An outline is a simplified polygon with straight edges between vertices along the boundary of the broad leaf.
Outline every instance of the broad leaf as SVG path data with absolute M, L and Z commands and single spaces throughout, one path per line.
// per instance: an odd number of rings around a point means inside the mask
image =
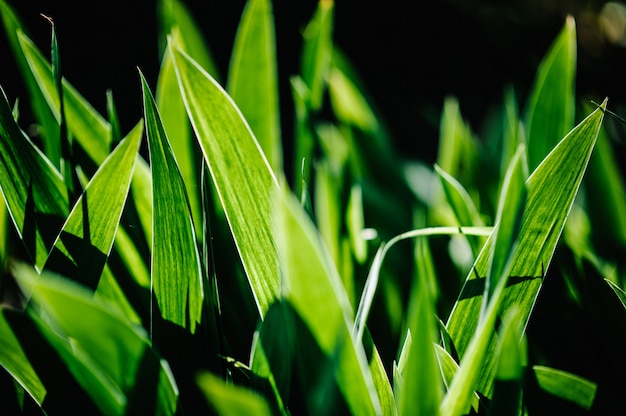
M 248 0 L 239 25 L 229 67 L 227 90 L 248 122 L 275 173 L 281 173 L 283 167 L 279 111 L 278 76 L 274 27 L 272 4 L 270 0 Z
M 266 159 L 248 125 L 234 103 L 217 82 L 181 50 L 170 47 L 170 53 L 174 63 L 187 110 L 201 147 L 238 250 L 261 317 L 263 317 L 269 306 L 278 295 L 279 287 L 276 252 L 271 234 L 271 195 L 279 186 Z
M 535 365 L 533 369 L 538 385 L 544 390 L 558 397 L 575 403 L 584 409 L 590 410 L 594 402 L 598 386 L 591 381 L 579 376 L 563 371 L 543 366 Z
M 177 388 L 166 363 L 161 361 L 151 349 L 146 332 L 126 319 L 116 307 L 94 300 L 91 292 L 73 282 L 45 272 L 40 277 L 29 266 L 17 265 L 13 273 L 25 292 L 39 307 L 27 309 L 48 340 L 55 348 L 79 382 L 105 414 L 124 414 L 133 410 L 157 408 L 164 414 L 174 414 L 177 406 Z M 134 388 L 139 385 L 147 387 L 150 391 L 139 392 Z M 58 332 L 51 331 L 51 324 Z
M 353 311 L 340 278 L 312 222 L 293 195 L 285 192 L 277 195 L 274 219 L 276 226 L 276 239 L 283 273 L 282 298 L 288 301 L 308 328 L 322 351 L 327 357 L 333 357 L 333 365 L 330 370 L 352 414 L 373 414 L 381 412 L 381 406 L 365 354 L 360 343 L 355 343 L 350 333 Z
M 203 300 L 203 286 L 199 253 L 188 198 L 180 171 L 162 124 L 155 102 L 145 79 L 141 74 L 144 102 L 144 111 L 150 156 L 150 162 L 153 181 L 153 229 L 152 270 L 151 276 L 156 299 L 163 318 L 185 327 L 189 324 L 191 332 L 195 331 L 196 323 L 200 323 Z

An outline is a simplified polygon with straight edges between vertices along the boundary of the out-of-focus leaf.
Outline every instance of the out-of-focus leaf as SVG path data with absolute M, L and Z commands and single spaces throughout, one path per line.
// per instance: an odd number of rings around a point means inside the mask
M 561 398 L 575 403 L 584 409 L 590 410 L 594 402 L 598 386 L 593 382 L 584 378 L 565 371 L 538 365 L 534 365 L 533 370 L 538 383 L 541 388 L 549 393 Z
M 126 201 L 137 154 L 142 136 L 143 128 L 139 125 L 125 138 L 104 162 L 90 181 L 74 206 L 56 240 L 44 267 L 82 283 L 95 290 L 98 281 L 112 247 L 122 212 Z
M 315 194 L 314 198 L 315 204 L 316 223 L 320 233 L 330 253 L 334 263 L 338 268 L 341 263 L 339 242 L 342 213 L 339 198 L 339 189 L 337 189 L 338 175 L 325 160 L 316 164 L 315 190 Z
M 281 173 L 283 167 L 279 109 L 278 78 L 274 24 L 271 0 L 249 0 L 246 4 L 236 36 L 230 63 L 226 89 L 237 105 L 248 122 L 266 156 L 269 163 L 276 174 Z
M 482 226 L 484 225 L 479 213 L 471 197 L 460 182 L 454 178 L 437 165 L 435 165 L 435 169 L 441 181 L 446 198 L 460 226 Z M 471 245 L 474 256 L 477 257 L 486 239 L 478 237 L 468 237 L 468 241 Z
M 141 73 L 144 101 L 144 111 L 150 156 L 150 162 L 153 180 L 153 231 L 152 270 L 151 274 L 155 296 L 163 318 L 171 321 L 186 328 L 188 321 L 192 334 L 201 318 L 203 299 L 203 286 L 200 259 L 189 203 L 180 171 L 162 124 L 156 105 L 146 80 Z
M 254 415 L 265 416 L 263 415 L 271 416 L 272 412 L 266 400 L 261 396 L 250 391 L 250 390 L 227 383 L 220 378 L 209 373 L 204 372 L 197 376 L 197 381 L 198 385 L 208 401 L 219 414 L 225 416 Z
M 282 286 L 282 298 L 288 301 L 307 326 L 322 352 L 328 357 L 333 357 L 334 364 L 330 370 L 352 414 L 377 414 L 382 410 L 365 353 L 360 343 L 356 344 L 350 334 L 353 312 L 340 278 L 312 222 L 295 198 L 286 191 L 275 194 L 276 199 L 274 215 L 276 239 L 281 261 L 283 277 Z
M 334 14 L 334 2 L 332 1 L 320 1 L 313 17 L 306 27 L 303 34 L 304 40 L 301 64 L 301 69 L 302 79 L 307 86 L 310 92 L 308 103 L 308 108 L 315 111 L 320 109 L 322 104 L 323 94 L 326 87 L 326 79 L 330 66 L 333 50 L 333 44 L 332 37 Z
M 526 356 L 526 341 L 522 336 L 522 329 L 519 325 L 517 312 L 514 308 L 508 311 L 503 321 L 503 325 L 499 333 L 499 341 L 496 354 L 497 359 L 495 380 L 493 398 L 490 404 L 490 412 L 494 415 L 507 415 L 516 416 L 521 415 L 521 410 L 522 386 L 524 370 L 527 361 Z
M 0 309 L 0 364 L 26 391 L 34 399 L 37 404 L 41 406 L 46 395 L 46 389 L 24 353 L 20 344 L 6 320 Z
M 170 54 L 173 59 L 187 111 L 201 146 L 245 270 L 261 317 L 279 293 L 278 261 L 271 232 L 271 195 L 279 186 L 264 155 L 243 117 L 231 99 L 217 83 L 181 50 L 170 47 Z
M 2 172 L 0 176 L 0 185 L 5 202 L 12 220 L 33 263 L 40 269 L 43 265 L 56 236 L 60 230 L 68 210 L 67 195 L 63 181 L 59 173 L 41 152 L 20 129 L 15 122 L 3 90 L 0 99 L 0 154 L 4 155 L 0 161 Z
M 150 348 L 147 335 L 142 328 L 131 323 L 116 308 L 93 299 L 92 292 L 71 281 L 46 272 L 40 276 L 27 265 L 15 265 L 14 274 L 18 282 L 39 308 L 28 308 L 29 312 L 50 343 L 58 352 L 78 381 L 105 414 L 124 414 L 132 409 L 157 409 L 164 414 L 174 414 L 177 406 L 177 388 L 166 363 L 160 361 Z M 140 393 L 134 388 L 139 385 L 149 387 L 149 391 Z
M 524 125 L 526 126 L 529 168 L 533 171 L 553 148 L 559 139 L 572 129 L 575 119 L 575 95 L 574 91 L 575 83 L 576 57 L 576 32 L 575 21 L 572 16 L 568 16 L 561 31 L 540 64 L 525 109 Z
M 520 322 L 525 326 L 535 302 L 545 271 L 549 266 L 569 212 L 581 182 L 594 146 L 603 118 L 603 110 L 606 105 L 606 100 L 602 107 L 593 112 L 566 136 L 527 180 L 528 198 L 523 216 L 516 250 L 513 257 L 508 282 L 501 308 L 501 315 L 513 305 L 520 309 Z M 447 327 L 460 356 L 464 355 L 478 323 L 484 288 L 484 279 L 488 270 L 492 241 L 490 237 L 477 260 L 452 311 L 447 323 Z M 494 361 L 492 355 L 495 345 L 492 339 L 486 363 L 481 372 L 478 390 L 489 397 L 491 391 L 494 372 Z
M 159 29 L 159 42 L 161 54 L 167 55 L 167 38 L 174 31 L 178 32 L 181 47 L 215 79 L 219 81 L 220 76 L 210 50 L 205 40 L 201 30 L 196 21 L 182 1 L 178 0 L 162 0 L 158 2 L 157 7 L 160 26 Z

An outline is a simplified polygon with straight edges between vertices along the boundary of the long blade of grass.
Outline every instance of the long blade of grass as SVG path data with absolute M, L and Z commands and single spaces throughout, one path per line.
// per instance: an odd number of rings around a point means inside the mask
M 277 193 L 276 207 L 274 219 L 276 226 L 276 237 L 283 273 L 282 298 L 288 301 L 307 326 L 324 354 L 336 361 L 330 370 L 350 409 L 353 414 L 373 414 L 380 413 L 382 409 L 364 351 L 360 343 L 355 343 L 350 335 L 352 309 L 340 278 L 312 222 L 293 195 L 284 190 L 282 195 Z
M 281 172 L 283 167 L 279 109 L 278 79 L 274 22 L 271 0 L 249 0 L 246 4 L 236 36 L 230 63 L 226 89 L 237 105 L 248 122 L 275 173 Z
M 260 316 L 263 317 L 269 306 L 279 293 L 279 277 L 277 271 L 277 258 L 271 231 L 271 194 L 278 188 L 278 184 L 264 155 L 241 113 L 223 89 L 183 51 L 170 47 L 170 53 L 174 63 L 187 110 L 208 166 L 233 236 L 255 299 Z
M 66 279 L 45 272 L 40 276 L 27 265 L 15 265 L 14 275 L 23 289 L 40 308 L 28 308 L 30 314 L 45 333 L 49 341 L 57 350 L 79 382 L 91 396 L 105 414 L 125 414 L 129 412 L 158 408 L 163 414 L 174 414 L 177 406 L 177 388 L 166 363 L 160 361 L 150 348 L 147 333 L 140 327 L 131 322 L 116 308 L 93 298 L 91 291 Z M 141 393 L 135 389 L 138 385 L 148 389 Z M 58 332 L 51 331 L 51 324 Z
M 104 162 L 87 185 L 83 193 L 74 206 L 55 242 L 44 268 L 64 275 L 95 289 L 112 247 L 118 226 L 127 197 L 131 178 L 140 144 L 143 130 L 140 124 L 125 138 Z
M 203 286 L 199 252 L 187 195 L 179 168 L 160 119 L 156 104 L 144 76 L 140 73 L 143 88 L 144 108 L 153 182 L 153 231 L 152 270 L 151 277 L 156 299 L 163 318 L 186 328 L 188 321 L 191 332 L 195 332 L 196 323 L 200 323 L 203 300 Z
M 443 385 L 440 374 L 439 367 L 434 346 L 436 342 L 436 319 L 433 293 L 429 285 L 428 276 L 418 275 L 414 281 L 407 314 L 408 325 L 412 338 L 401 383 L 397 387 L 398 415 L 437 415 L 443 391 Z
M 198 156 L 200 152 L 197 144 L 194 139 L 189 119 L 187 115 L 171 58 L 168 53 L 164 53 L 162 59 L 156 87 L 155 98 L 164 128 L 177 161 L 186 187 L 197 235 L 201 235 L 201 228 L 202 220 L 199 186 L 200 181 L 198 173 L 201 169 L 201 158 Z M 174 27 L 170 36 L 177 45 L 183 45 L 179 28 Z
M 326 83 L 326 79 L 330 66 L 333 48 L 332 34 L 334 21 L 334 1 L 320 1 L 313 17 L 306 27 L 303 34 L 304 41 L 301 62 L 301 70 L 302 78 L 310 93 L 307 98 L 307 107 L 315 112 L 321 108 Z
M 440 406 L 440 410 L 443 415 L 454 415 L 463 414 L 468 411 L 476 383 L 480 375 L 485 361 L 490 359 L 488 353 L 500 307 L 504 296 L 504 290 L 509 279 L 509 272 L 520 228 L 520 220 L 525 207 L 527 191 L 525 183 L 526 173 L 525 148 L 520 146 L 509 167 L 502 186 L 497 215 L 497 220 L 494 231 L 490 238 L 492 244 L 484 250 L 488 253 L 488 263 L 487 274 L 478 325 L 461 360 L 459 370 L 456 374 L 445 397 Z
M 19 342 L 5 318 L 2 310 L 0 310 L 0 365 L 18 382 L 35 401 L 39 405 L 41 406 L 45 398 L 47 392 L 45 387 L 30 363 Z
M 563 136 L 573 127 L 575 118 L 575 96 L 574 92 L 575 82 L 576 56 L 576 31 L 575 22 L 573 16 L 568 16 L 562 29 L 539 66 L 525 109 L 524 124 L 526 128 L 529 163 L 529 169 L 534 170 Z
M 39 268 L 43 266 L 56 235 L 60 230 L 68 210 L 67 196 L 61 176 L 51 163 L 20 129 L 13 119 L 12 113 L 3 90 L 0 105 L 0 154 L 5 155 L 0 161 L 2 172 L 0 176 L 0 186 L 11 218 L 25 246 L 27 252 L 34 264 Z
M 43 148 L 48 149 L 58 145 L 59 137 L 58 121 L 51 112 L 45 98 L 29 68 L 26 58 L 22 50 L 18 36 L 24 27 L 17 16 L 9 5 L 4 0 L 0 0 L 0 17 L 4 26 L 5 32 L 22 77 L 29 93 L 29 103 L 38 122 L 42 128 L 40 133 L 43 141 Z
M 109 155 L 112 137 L 109 124 L 71 85 L 67 80 L 63 80 L 64 97 L 68 128 L 72 136 L 76 139 L 75 144 L 79 144 L 90 158 L 95 166 L 100 166 Z M 145 241 L 139 241 L 137 236 L 134 240 L 127 238 L 115 243 L 128 268 L 134 271 L 132 275 L 139 283 L 149 282 L 149 276 L 143 272 L 146 268 L 139 268 L 134 262 L 132 254 L 151 241 L 152 197 L 150 172 L 147 164 L 143 158 L 138 154 L 131 184 L 132 199 L 137 211 L 142 231 L 145 236 Z M 51 66 L 32 42 L 20 32 L 19 37 L 19 42 L 29 69 L 50 109 L 57 119 L 60 117 L 58 95 L 55 91 L 55 84 Z M 126 229 L 120 228 L 120 234 L 126 235 Z
M 527 180 L 528 198 L 522 220 L 520 232 L 509 275 L 509 283 L 502 302 L 501 315 L 514 304 L 519 308 L 521 324 L 525 327 L 533 307 L 546 270 L 549 266 L 590 157 L 603 119 L 603 109 L 606 104 L 606 99 L 602 107 L 592 113 L 568 134 L 559 143 Z M 448 330 L 461 357 L 465 354 L 477 325 L 484 287 L 484 278 L 488 269 L 492 240 L 489 239 L 477 260 L 452 311 L 447 323 Z M 481 372 L 478 390 L 489 397 L 492 386 L 494 362 L 488 354 L 485 365 Z M 494 344 L 492 339 L 489 351 L 493 351 Z

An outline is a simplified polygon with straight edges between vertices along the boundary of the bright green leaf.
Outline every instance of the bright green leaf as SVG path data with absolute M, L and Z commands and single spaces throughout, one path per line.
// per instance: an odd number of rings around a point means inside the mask
M 520 309 L 520 321 L 525 325 L 533 308 L 545 271 L 549 266 L 569 212 L 577 192 L 593 149 L 603 118 L 604 102 L 603 107 L 593 112 L 566 136 L 527 180 L 528 198 L 523 216 L 516 250 L 512 260 L 510 275 L 501 308 L 501 314 L 515 304 Z M 484 278 L 488 271 L 492 240 L 489 239 L 469 275 L 457 302 L 447 322 L 447 327 L 459 354 L 464 355 L 477 326 L 484 288 Z M 488 353 L 486 365 L 482 369 L 478 390 L 489 397 L 494 373 L 494 361 Z M 493 338 L 488 351 L 494 352 Z
M 183 52 L 174 48 L 170 48 L 186 107 L 207 163 L 245 270 L 261 317 L 279 293 L 278 263 L 271 233 L 271 195 L 279 186 L 255 138 L 237 107 L 217 82 L 213 79 Z
M 576 32 L 575 21 L 572 16 L 568 16 L 562 29 L 539 66 L 533 86 L 526 104 L 524 124 L 526 128 L 527 138 L 529 169 L 534 170 L 561 138 L 573 127 L 575 119 L 575 96 L 574 92 L 576 63 Z
M 246 4 L 236 36 L 230 63 L 227 86 L 227 90 L 248 122 L 266 156 L 269 163 L 276 174 L 281 173 L 283 167 L 279 109 L 278 76 L 276 50 L 272 4 L 270 0 L 249 0 Z
M 74 206 L 55 242 L 44 268 L 64 275 L 95 289 L 112 247 L 118 226 L 127 197 L 131 178 L 144 129 L 139 125 L 124 139 L 99 168 L 87 185 L 83 193 Z
M 144 111 L 149 148 L 151 169 L 153 180 L 153 231 L 152 270 L 151 274 L 155 296 L 163 318 L 186 328 L 188 320 L 192 334 L 201 318 L 203 299 L 203 287 L 199 253 L 189 203 L 180 171 L 162 124 L 156 105 L 145 78 L 141 74 L 144 100 Z
M 271 416 L 272 412 L 265 399 L 261 396 L 252 392 L 247 389 L 227 383 L 220 378 L 209 373 L 205 372 L 198 375 L 197 380 L 198 385 L 208 401 L 213 407 L 219 415 L 226 416 L 252 415 L 265 416 L 263 415 Z

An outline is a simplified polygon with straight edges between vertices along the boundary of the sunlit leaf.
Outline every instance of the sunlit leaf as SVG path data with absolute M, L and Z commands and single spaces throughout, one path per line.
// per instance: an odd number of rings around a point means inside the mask
M 46 262 L 44 268 L 64 275 L 95 289 L 112 247 L 118 226 L 127 197 L 136 158 L 142 136 L 143 128 L 139 125 L 124 139 L 99 168 L 74 206 L 57 238 Z
M 577 192 L 593 149 L 604 114 L 602 109 L 597 109 L 584 120 L 563 139 L 527 180 L 528 198 L 522 221 L 516 250 L 513 257 L 508 282 L 501 308 L 501 315 L 513 305 L 520 309 L 520 321 L 525 325 L 533 308 L 544 275 L 551 262 L 553 254 L 560 237 L 567 217 Z M 477 326 L 484 287 L 484 281 L 489 265 L 492 240 L 489 239 L 468 277 L 461 294 L 447 322 L 447 327 L 460 356 L 464 355 Z M 494 350 L 494 343 L 492 339 L 485 367 L 481 368 L 480 382 L 477 388 L 482 394 L 490 395 L 494 373 L 494 361 L 491 356 Z
M 144 111 L 150 156 L 150 162 L 153 179 L 153 246 L 151 263 L 152 269 L 151 274 L 155 296 L 163 318 L 185 327 L 189 324 L 191 332 L 195 332 L 195 327 L 201 318 L 203 295 L 203 287 L 199 253 L 189 203 L 180 171 L 162 124 L 153 98 L 145 78 L 141 74 L 144 100 Z
M 186 107 L 216 188 L 255 298 L 259 312 L 262 317 L 271 303 L 278 296 L 279 284 L 276 253 L 271 232 L 271 194 L 279 187 L 266 159 L 244 118 L 231 99 L 216 82 L 182 51 L 170 48 Z
M 534 83 L 525 107 L 524 122 L 527 135 L 528 157 L 529 169 L 534 170 L 561 138 L 574 126 L 575 116 L 575 96 L 574 92 L 575 84 L 576 56 L 576 27 L 573 16 L 568 16 L 562 29 L 539 66 Z
M 3 90 L 0 99 L 0 154 L 6 155 L 0 159 L 1 173 L 0 178 L 0 187 L 13 223 L 21 238 L 28 254 L 35 265 L 41 268 L 69 210 L 64 183 L 59 173 L 41 152 L 18 127 L 13 118 L 12 113 Z
M 282 151 L 279 110 L 278 77 L 276 50 L 272 4 L 271 0 L 248 0 L 239 25 L 233 48 L 227 81 L 227 90 L 248 122 L 266 156 L 269 163 L 276 174 L 283 171 Z
M 273 414 L 265 399 L 261 396 L 252 392 L 249 390 L 235 385 L 229 384 L 217 376 L 205 372 L 198 375 L 197 380 L 198 385 L 204 394 L 207 400 L 220 415 L 227 416 L 250 415 L 269 416 Z

